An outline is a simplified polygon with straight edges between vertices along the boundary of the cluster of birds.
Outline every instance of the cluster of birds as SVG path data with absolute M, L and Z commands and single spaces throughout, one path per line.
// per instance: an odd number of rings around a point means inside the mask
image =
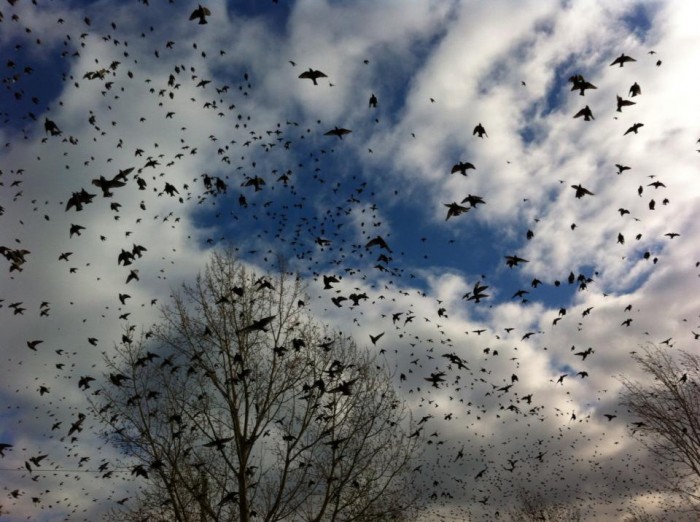
M 179 243 L 157 251 L 153 228 L 167 234 L 184 225 L 195 209 L 203 215 L 211 237 L 187 236 L 194 250 L 232 242 L 242 259 L 273 269 L 280 253 L 313 284 L 320 309 L 367 336 L 368 324 L 375 328 L 368 339 L 374 350 L 397 368 L 396 384 L 412 405 L 417 422 L 412 435 L 425 437 L 430 457 L 418 462 L 414 471 L 428 493 L 428 513 L 462 513 L 460 504 L 492 520 L 505 513 L 498 497 L 517 493 L 515 484 L 528 482 L 544 491 L 558 491 L 551 478 L 568 475 L 573 464 L 566 448 L 589 445 L 585 425 L 601 418 L 614 427 L 639 428 L 639 422 L 618 409 L 586 412 L 549 407 L 547 394 L 560 395 L 567 405 L 570 381 L 589 379 L 589 364 L 600 348 L 567 346 L 545 393 L 530 388 L 520 370 L 518 346 L 536 342 L 544 331 L 508 324 L 497 331 L 482 326 L 465 332 L 468 344 L 482 347 L 476 353 L 465 351 L 465 338 L 455 339 L 449 318 L 459 313 L 439 299 L 431 316 L 424 313 L 427 293 L 412 286 L 422 275 L 405 260 L 434 255 L 438 238 L 421 237 L 408 245 L 391 233 L 382 206 L 383 184 L 361 174 L 335 175 L 352 141 L 366 138 L 366 129 L 352 131 L 335 123 L 257 122 L 249 101 L 256 95 L 256 72 L 242 69 L 235 85 L 206 77 L 227 54 L 196 45 L 215 13 L 203 4 L 188 13 L 167 7 L 194 27 L 192 42 L 161 41 L 148 60 L 115 22 L 95 24 L 88 16 L 61 42 L 60 65 L 53 71 L 66 93 L 53 100 L 30 58 L 46 45 L 20 15 L 20 2 L 8 0 L 10 14 L 0 12 L 0 25 L 22 27 L 25 34 L 5 60 L 2 121 L 12 139 L 1 154 L 8 156 L 30 143 L 36 158 L 0 171 L 0 218 L 5 229 L 20 234 L 27 222 L 44 240 L 3 235 L 0 249 L 13 290 L 24 283 L 33 263 L 44 263 L 67 277 L 93 313 L 94 284 L 118 272 L 119 286 L 99 317 L 73 319 L 77 324 L 56 326 L 56 335 L 76 331 L 85 341 L 72 349 L 51 340 L 51 328 L 35 322 L 51 320 L 57 310 L 74 306 L 45 296 L 24 297 L 3 289 L 0 295 L 0 310 L 4 324 L 27 318 L 26 353 L 9 357 L 6 371 L 35 372 L 18 397 L 35 396 L 36 412 L 25 412 L 27 398 L 8 408 L 0 433 L 0 480 L 7 495 L 0 497 L 2 509 L 26 513 L 55 510 L 72 519 L 84 513 L 94 491 L 84 486 L 84 500 L 60 491 L 83 473 L 109 484 L 107 498 L 95 499 L 109 508 L 130 503 L 121 484 L 149 477 L 145 467 L 121 469 L 93 450 L 89 409 L 61 390 L 99 395 L 99 386 L 121 386 L 123 375 L 102 376 L 95 348 L 108 352 L 115 339 L 101 338 L 107 324 L 139 321 L 162 303 L 148 291 L 160 279 L 165 296 Z M 515 288 L 511 298 L 525 304 L 536 301 L 538 288 L 561 289 L 561 300 L 596 283 L 594 268 L 533 279 L 528 288 Z M 626 220 L 641 220 L 630 212 L 628 203 L 652 192 L 646 205 L 651 212 L 671 202 L 656 192 L 668 188 L 659 178 L 640 184 L 635 194 L 620 194 L 619 215 Z M 613 482 L 620 468 L 599 468 L 606 433 L 576 473 L 580 481 Z M 471 281 L 461 300 L 477 314 L 494 301 L 493 284 L 483 275 Z M 488 195 L 469 194 L 444 204 L 448 226 L 487 204 Z M 298 75 L 292 60 L 288 79 L 317 90 L 334 87 L 328 75 L 312 65 Z M 629 93 L 609 103 L 618 113 L 642 101 L 642 89 L 635 78 L 620 76 Z M 84 119 L 90 126 L 84 135 L 70 135 L 79 125 L 65 117 L 69 96 L 85 97 Z M 378 129 L 383 123 L 382 103 L 368 85 L 369 102 L 356 121 Z M 495 432 L 515 426 L 528 426 L 522 440 L 501 451 Z M 530 261 L 515 252 L 499 253 L 499 265 L 516 272 Z M 156 130 L 151 144 L 119 132 L 121 128 L 142 125 Z M 479 166 L 457 157 L 449 175 L 475 176 Z M 583 95 L 598 88 L 580 74 L 570 76 L 571 91 Z M 572 204 L 583 204 L 597 189 L 575 182 Z M 211 134 L 187 129 L 193 111 L 211 123 Z M 630 496 L 653 491 L 653 483 L 641 481 L 620 485 Z M 111 58 L 104 63 L 97 59 L 75 77 L 74 68 L 85 67 L 93 44 Z M 192 63 L 171 64 L 167 54 L 193 47 Z M 180 175 L 203 157 L 217 172 Z M 623 54 L 611 62 L 633 76 L 636 59 Z M 479 121 L 469 136 L 477 145 L 492 139 Z M 242 331 L 264 330 L 275 316 L 259 317 Z M 137 98 L 152 108 L 136 117 L 128 105 Z M 564 305 L 553 319 L 552 329 L 574 315 Z M 620 457 L 619 467 L 643 465 L 637 454 Z M 573 115 L 588 123 L 596 119 L 589 104 Z M 574 327 L 582 331 L 594 310 L 586 307 Z M 351 395 L 353 381 L 345 381 L 330 391 Z M 633 140 L 645 124 L 635 123 L 622 133 Z M 633 307 L 628 305 L 620 328 L 631 328 Z M 629 176 L 634 169 L 618 160 L 617 176 Z M 93 266 L 91 258 L 113 258 L 112 266 Z M 657 264 L 660 254 L 646 249 L 641 256 Z M 163 75 L 154 65 L 150 78 L 143 62 L 168 68 Z M 25 444 L 24 426 L 32 426 L 32 445 Z M 554 434 L 539 429 L 545 422 L 558 425 Z M 613 246 L 630 242 L 621 229 Z M 539 224 L 535 221 L 525 235 L 531 241 Z M 94 226 L 106 217 L 113 230 Z M 447 425 L 464 436 L 441 433 Z M 59 183 L 41 179 L 64 174 Z M 58 192 L 43 193 L 44 182 Z M 156 9 L 143 0 L 141 10 Z M 0 390 L 7 403 L 11 390 Z M 681 234 L 667 231 L 669 241 Z M 658 342 L 673 346 L 673 338 Z

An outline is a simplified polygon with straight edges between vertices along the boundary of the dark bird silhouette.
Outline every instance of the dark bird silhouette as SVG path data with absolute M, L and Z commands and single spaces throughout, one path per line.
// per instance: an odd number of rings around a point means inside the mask
M 47 118 L 45 118 L 44 126 L 45 130 L 46 133 L 51 135 L 52 136 L 57 136 L 62 134 L 62 132 L 59 128 L 55 122 Z
M 328 76 L 319 70 L 314 70 L 310 67 L 309 70 L 302 73 L 297 78 L 304 79 L 311 79 L 314 85 L 318 85 L 317 79 L 326 77 Z
M 597 87 L 591 83 L 585 80 L 582 75 L 578 74 L 570 77 L 568 81 L 572 83 L 571 91 L 579 90 L 581 96 L 584 96 L 585 90 L 590 89 L 597 89 Z
M 331 130 L 324 133 L 324 135 L 329 136 L 336 136 L 340 139 L 342 139 L 342 136 L 351 133 L 352 131 L 344 128 L 340 128 L 336 126 L 335 128 Z
M 462 206 L 454 202 L 448 204 L 444 204 L 448 209 L 447 215 L 445 219 L 447 221 L 451 217 L 458 216 L 469 211 L 471 207 Z
M 571 187 L 576 190 L 575 197 L 580 199 L 581 198 L 586 195 L 595 195 L 591 191 L 587 189 L 580 184 L 576 185 L 572 185 Z
M 461 202 L 462 204 L 467 202 L 472 206 L 470 207 L 474 208 L 479 204 L 486 204 L 482 197 L 474 195 L 468 194 Z
M 337 283 L 341 282 L 340 281 L 336 276 L 328 276 L 324 275 L 323 278 L 324 285 L 324 289 L 330 289 L 332 288 L 332 284 Z
M 119 188 L 125 186 L 127 181 L 127 175 L 135 169 L 133 167 L 121 171 L 111 179 L 107 180 L 104 176 L 92 180 L 92 184 L 100 188 L 103 192 L 103 197 L 110 197 L 113 195 L 111 189 Z
M 245 327 L 241 328 L 236 331 L 239 334 L 243 333 L 247 333 L 255 331 L 261 331 L 266 332 L 268 326 L 277 315 L 273 315 L 254 321 L 249 325 Z
M 69 230 L 69 237 L 73 237 L 71 236 L 76 235 L 80 236 L 81 235 L 81 231 L 85 229 L 83 226 L 75 224 L 71 224 Z
M 374 246 L 377 246 L 390 252 L 391 252 L 391 250 L 385 240 L 380 236 L 376 236 L 367 242 L 365 246 L 368 249 Z
M 467 299 L 467 301 L 472 300 L 476 302 L 474 303 L 478 303 L 483 299 L 490 296 L 487 294 L 483 293 L 488 287 L 487 285 L 483 285 L 479 280 L 474 285 L 474 286 L 471 292 L 469 292 L 462 297 Z
M 373 93 L 369 99 L 369 107 L 371 108 L 375 108 L 377 107 L 378 101 L 377 97 L 376 97 Z
M 193 20 L 198 19 L 198 24 L 202 25 L 208 23 L 206 19 L 207 16 L 211 16 L 211 12 L 208 8 L 204 7 L 200 4 L 190 15 L 189 20 Z
M 12 444 L 4 443 L 0 443 L 0 457 L 5 457 L 5 450 L 12 448 L 13 446 Z
M 352 385 L 359 380 L 359 378 L 355 378 L 348 381 L 343 381 L 335 387 L 328 390 L 328 393 L 340 393 L 343 395 L 348 396 L 352 394 Z
M 460 160 L 460 162 L 454 165 L 451 170 L 451 174 L 457 173 L 458 172 L 462 174 L 463 176 L 467 176 L 467 170 L 470 169 L 475 169 L 475 167 L 472 163 L 468 162 L 461 162 Z
M 593 119 L 595 119 L 593 115 L 591 110 L 587 104 L 586 106 L 577 112 L 574 116 L 574 118 L 576 118 L 583 117 L 585 121 L 589 121 Z
M 78 192 L 73 192 L 71 196 L 67 202 L 65 209 L 67 211 L 74 207 L 76 211 L 83 211 L 83 205 L 89 204 L 96 195 L 88 193 L 85 189 L 82 189 Z
M 507 255 L 509 256 L 505 256 L 507 266 L 511 268 L 516 266 L 520 263 L 524 263 L 529 262 L 528 260 L 521 258 L 516 255 Z
M 438 388 L 439 388 L 439 383 L 443 382 L 445 381 L 444 376 L 445 376 L 445 372 L 435 372 L 430 374 L 430 376 L 425 378 L 426 381 L 431 382 L 433 387 Z
M 623 67 L 625 63 L 629 62 L 633 62 L 637 61 L 633 58 L 622 53 L 622 54 L 610 63 L 610 66 L 615 66 L 613 65 L 619 64 L 620 67 Z
M 617 102 L 616 111 L 618 112 L 622 112 L 622 108 L 626 106 L 636 105 L 636 102 L 631 102 L 633 101 L 623 99 L 621 96 L 617 95 Z
M 617 167 L 618 171 L 617 173 L 618 175 L 627 170 L 630 170 L 631 168 L 631 167 L 618 164 L 614 165 Z
M 234 438 L 232 435 L 231 437 L 217 438 L 207 443 L 203 444 L 204 447 L 215 448 L 220 451 L 223 451 L 225 444 L 233 440 Z
M 638 134 L 638 129 L 645 125 L 642 123 L 636 123 L 631 126 L 631 127 L 627 129 L 624 135 L 626 135 L 633 132 L 633 133 Z
M 85 390 L 90 388 L 90 382 L 91 382 L 95 380 L 95 378 L 88 376 L 81 376 L 78 383 L 79 388 Z
M 630 88 L 628 93 L 630 97 L 634 97 L 640 95 L 641 95 L 641 88 L 637 82 L 635 82 Z
M 485 129 L 480 122 L 474 129 L 473 131 L 473 135 L 478 135 L 479 138 L 483 138 L 484 136 L 488 137 L 488 136 Z
M 369 334 L 370 338 L 371 341 L 373 345 L 376 345 L 376 343 L 383 335 L 384 337 L 385 332 L 382 332 L 382 333 L 375 335 Z
M 34 351 L 37 351 L 36 348 L 37 345 L 43 342 L 43 340 L 35 340 L 31 341 L 27 341 L 27 347 Z

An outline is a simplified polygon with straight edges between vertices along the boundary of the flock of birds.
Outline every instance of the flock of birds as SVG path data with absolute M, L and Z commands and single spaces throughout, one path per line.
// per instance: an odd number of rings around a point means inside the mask
M 361 174 L 335 174 L 353 137 L 366 134 L 334 124 L 259 121 L 246 109 L 256 93 L 255 69 L 242 71 L 238 79 L 224 84 L 205 75 L 227 57 L 225 50 L 198 47 L 215 14 L 203 4 L 188 13 L 175 6 L 157 6 L 197 26 L 190 41 L 158 41 L 146 31 L 140 36 L 153 56 L 139 55 L 140 43 L 127 41 L 131 29 L 98 15 L 56 24 L 71 31 L 59 44 L 42 42 L 41 31 L 19 15 L 23 2 L 12 0 L 0 13 L 0 27 L 19 28 L 13 48 L 7 48 L 3 73 L 3 156 L 30 149 L 21 166 L 3 162 L 0 174 L 0 218 L 4 222 L 0 250 L 11 290 L 0 290 L 0 313 L 5 326 L 23 320 L 26 350 L 8 357 L 5 372 L 34 372 L 16 395 L 23 398 L 0 415 L 0 507 L 38 521 L 40 512 L 64 513 L 65 519 L 89 518 L 94 503 L 107 510 L 130 502 L 123 492 L 144 477 L 144 469 L 122 469 L 94 449 L 99 426 L 91 425 L 89 409 L 74 395 L 99 393 L 99 386 L 119 385 L 102 377 L 97 349 L 108 352 L 113 341 L 100 334 L 107 324 L 139 323 L 142 313 L 150 318 L 162 299 L 144 296 L 158 279 L 165 298 L 178 245 L 158 244 L 153 230 L 169 234 L 197 212 L 211 237 L 187 236 L 192 249 L 205 249 L 231 242 L 242 258 L 272 269 L 279 252 L 317 288 L 318 307 L 366 336 L 368 324 L 380 329 L 357 341 L 367 342 L 396 369 L 396 384 L 410 403 L 417 421 L 413 434 L 425 437 L 427 452 L 413 471 L 427 493 L 427 516 L 460 519 L 468 510 L 493 520 L 506 514 L 504 498 L 513 498 L 524 481 L 562 501 L 604 504 L 603 492 L 577 498 L 560 490 L 558 485 L 575 467 L 577 480 L 613 483 L 622 469 L 642 465 L 635 454 L 620 456 L 618 468 L 600 466 L 606 434 L 600 434 L 600 449 L 585 430 L 592 413 L 547 407 L 548 394 L 567 396 L 570 380 L 584 380 L 598 348 L 570 346 L 546 393 L 527 388 L 515 345 L 535 342 L 542 332 L 505 324 L 500 332 L 480 327 L 466 332 L 469 345 L 482 346 L 476 353 L 466 351 L 450 327 L 450 305 L 438 299 L 433 315 L 423 313 L 428 296 L 416 287 L 421 276 L 404 260 L 435 255 L 435 240 L 424 237 L 398 247 L 383 217 L 382 199 L 387 188 Z M 24 297 L 18 292 L 33 264 L 42 262 L 50 271 L 74 277 L 73 289 L 89 304 L 96 281 L 118 275 L 121 284 L 99 317 L 80 317 L 55 328 L 54 335 L 77 331 L 84 342 L 71 348 L 52 342 L 50 329 L 40 323 L 75 305 L 39 295 Z M 563 300 L 595 283 L 596 272 L 573 272 L 533 279 L 529 287 L 516 289 L 511 298 L 523 304 L 536 300 L 538 287 L 561 288 Z M 642 89 L 633 76 L 636 59 L 621 53 L 609 66 L 625 67 L 628 95 L 610 101 L 618 113 L 642 101 Z M 48 71 L 61 77 L 62 97 L 52 100 L 35 57 L 48 45 L 61 61 Z M 449 226 L 488 203 L 487 195 L 471 195 L 443 204 Z M 664 182 L 656 178 L 620 200 L 646 197 L 649 212 L 669 205 Z M 481 275 L 462 296 L 463 306 L 488 307 L 494 284 Z M 311 66 L 300 74 L 291 60 L 292 79 L 318 90 L 335 86 L 326 73 Z M 61 119 L 76 98 L 84 97 L 83 118 L 90 126 L 83 136 L 70 133 L 83 124 Z M 594 413 L 612 427 L 625 418 L 617 444 L 638 421 L 614 409 Z M 189 174 L 186 182 L 170 173 L 192 166 L 201 156 L 218 165 L 216 173 Z M 637 483 L 626 478 L 616 485 L 622 496 L 653 492 L 653 481 L 640 477 Z M 379 127 L 382 102 L 367 86 L 366 126 Z M 148 142 L 119 132 L 122 127 L 154 124 L 161 131 Z M 583 97 L 597 87 L 579 73 L 570 77 L 571 91 Z M 473 176 L 475 164 L 457 157 L 447 175 Z M 499 258 L 502 265 L 515 271 L 530 260 L 508 251 Z M 574 179 L 571 205 L 597 194 Z M 492 140 L 485 125 L 474 121 L 471 140 Z M 42 176 L 63 175 L 48 197 L 42 190 Z M 129 104 L 136 99 L 153 106 L 136 120 Z M 497 448 L 510 429 L 523 431 L 522 440 Z M 572 118 L 593 122 L 596 107 L 584 106 Z M 586 446 L 586 462 L 573 462 L 569 449 Z M 88 481 L 105 484 L 106 498 L 94 498 Z M 648 129 L 636 122 L 623 132 L 629 139 Z M 25 227 L 41 231 L 42 241 L 20 236 Z M 573 314 L 563 306 L 552 324 L 552 329 Z M 156 8 L 144 0 L 137 8 L 153 18 Z M 90 64 L 82 55 L 120 57 Z M 92 258 L 112 257 L 112 266 L 94 266 Z M 631 304 L 620 327 L 629 328 L 634 320 Z M 553 434 L 540 428 L 554 417 L 559 426 Z M 582 311 L 576 328 L 583 329 L 592 307 Z M 618 210 L 622 219 L 636 219 L 622 202 Z M 107 216 L 114 229 L 98 229 L 94 224 Z M 193 60 L 184 64 L 167 57 L 176 52 Z M 657 264 L 659 253 L 645 250 L 643 257 Z M 526 231 L 526 240 L 535 238 L 538 222 Z M 13 390 L 3 389 L 3 401 L 10 404 Z M 633 169 L 619 162 L 617 176 Z M 617 244 L 632 242 L 620 231 Z M 680 233 L 667 231 L 669 242 Z M 212 132 L 201 132 L 210 120 Z M 361 239 L 349 231 L 358 227 Z M 68 223 L 59 231 L 53 224 Z

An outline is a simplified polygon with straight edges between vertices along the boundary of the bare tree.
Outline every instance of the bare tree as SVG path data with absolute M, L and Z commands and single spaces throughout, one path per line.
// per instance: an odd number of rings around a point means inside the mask
M 135 508 L 114 518 L 188 521 L 249 520 L 252 516 L 264 521 L 395 520 L 408 516 L 417 496 L 410 491 L 410 464 L 420 440 L 409 436 L 408 412 L 395 393 L 387 367 L 348 338 L 317 323 L 306 309 L 304 287 L 298 278 L 282 271 L 271 277 L 257 277 L 228 253 L 215 253 L 203 274 L 172 297 L 172 303 L 162 309 L 162 322 L 139 338 L 129 329 L 107 363 L 106 383 L 98 410 L 108 427 L 108 436 L 132 461 L 132 473 L 148 481 Z
M 632 433 L 665 464 L 661 471 L 673 490 L 689 500 L 693 509 L 700 509 L 700 412 L 700 356 L 680 350 L 675 357 L 668 351 L 656 346 L 649 346 L 633 356 L 645 374 L 652 378 L 643 382 L 634 381 L 626 377 L 620 378 L 625 388 L 621 403 L 640 420 L 632 422 Z
M 573 506 L 562 503 L 554 503 L 545 498 L 540 493 L 533 493 L 521 490 L 518 494 L 519 505 L 509 511 L 508 515 L 511 522 L 557 522 L 561 521 L 572 522 L 579 522 L 584 519 L 581 510 L 578 506 Z

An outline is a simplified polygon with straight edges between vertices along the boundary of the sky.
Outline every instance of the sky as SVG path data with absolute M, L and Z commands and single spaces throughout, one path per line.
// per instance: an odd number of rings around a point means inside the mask
M 615 521 L 634 507 L 683 519 L 681 502 L 663 488 L 656 462 L 632 435 L 633 416 L 619 405 L 620 376 L 643 379 L 630 355 L 652 342 L 674 353 L 698 350 L 700 257 L 697 174 L 700 103 L 694 57 L 700 55 L 699 5 L 692 1 L 321 1 L 207 1 L 207 25 L 188 20 L 197 2 L 9 0 L 0 6 L 0 248 L 0 329 L 3 333 L 0 372 L 0 442 L 13 444 L 0 459 L 0 503 L 10 520 L 94 520 L 137 486 L 127 472 L 106 479 L 96 468 L 116 457 L 91 417 L 74 442 L 66 434 L 96 388 L 79 390 L 81 376 L 100 378 L 104 363 L 127 322 L 149 328 L 173 290 L 203 269 L 213 249 L 232 246 L 244 261 L 263 273 L 281 257 L 306 280 L 315 316 L 377 352 L 395 372 L 396 387 L 429 435 L 416 480 L 425 483 L 424 520 L 505 520 L 521 491 L 584 509 L 589 520 Z M 91 181 L 127 170 L 128 183 L 108 198 Z M 138 245 L 147 248 L 129 267 L 118 263 L 119 253 Z M 369 298 L 356 306 L 330 299 L 364 291 Z M 424 378 L 444 370 L 447 381 L 435 389 Z M 571 90 L 574 75 L 580 75 L 596 88 Z M 450 366 L 445 354 L 458 354 L 470 370 Z M 325 73 L 315 84 L 298 76 L 310 69 Z M 39 470 L 26 471 L 25 461 L 46 454 Z M 206 188 L 205 176 L 223 181 L 226 191 Z M 477 284 L 487 286 L 483 300 L 468 300 Z M 340 278 L 332 290 L 323 290 L 323 274 Z M 88 204 L 72 204 L 83 189 L 94 196 Z M 462 161 L 474 165 L 465 174 L 450 171 Z M 365 246 L 376 236 L 386 240 L 387 248 Z M 336 127 L 352 130 L 341 137 L 325 134 Z M 616 96 L 633 103 L 617 111 Z M 587 106 L 594 118 L 573 117 Z M 524 260 L 509 268 L 506 255 Z M 612 65 L 622 54 L 635 60 Z M 373 346 L 368 335 L 386 334 Z M 125 282 L 133 268 L 139 279 Z

